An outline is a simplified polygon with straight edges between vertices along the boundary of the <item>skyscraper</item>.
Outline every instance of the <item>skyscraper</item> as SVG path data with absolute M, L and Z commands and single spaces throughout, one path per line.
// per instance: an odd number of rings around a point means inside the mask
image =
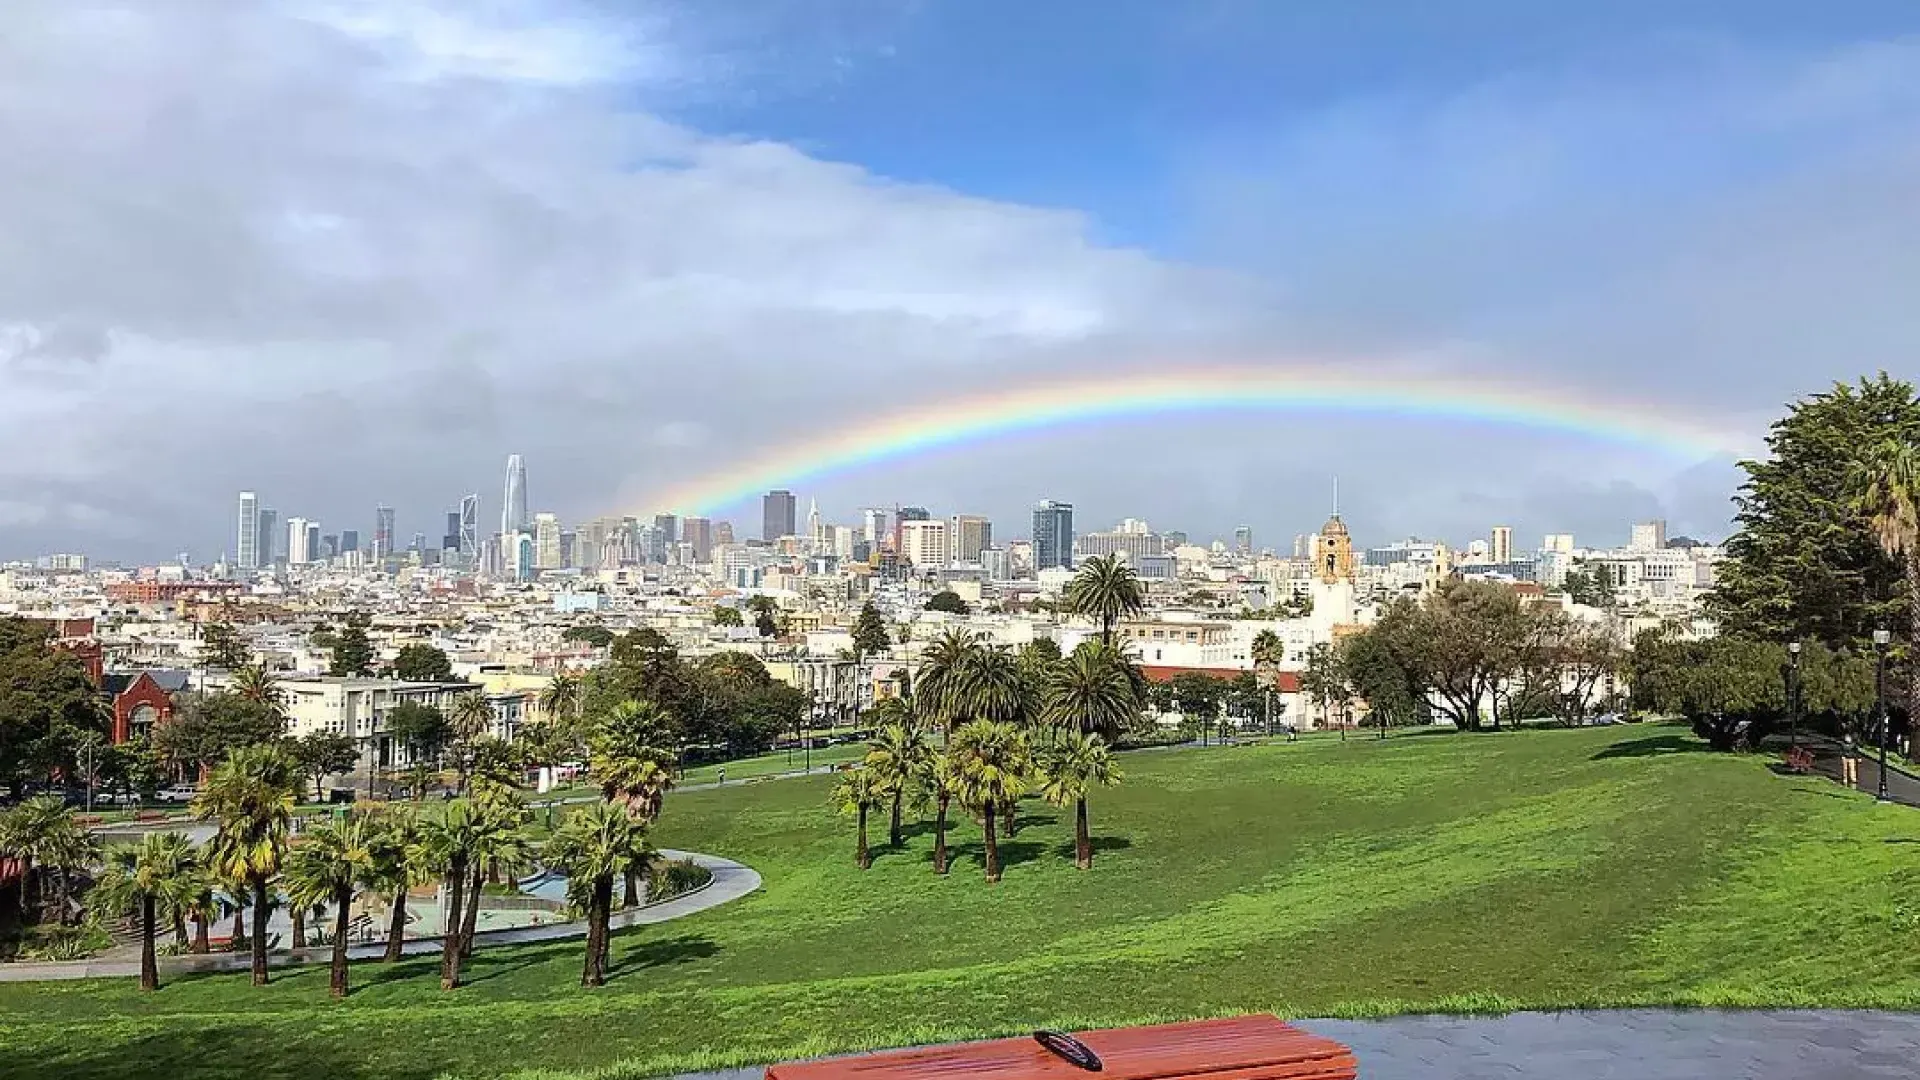
M 461 531 L 462 521 L 461 512 L 457 510 L 446 513 L 446 528 L 441 541 L 441 549 L 457 551 L 461 549 Z
M 357 530 L 343 530 L 340 536 L 340 550 L 342 554 L 355 552 L 359 551 L 359 535 Z
M 980 552 L 992 545 L 992 523 L 984 516 L 961 514 L 952 518 L 951 541 L 951 557 L 956 561 L 970 564 L 980 562 Z
M 376 518 L 372 542 L 372 557 L 377 561 L 392 555 L 395 550 L 395 540 L 394 529 L 395 513 L 392 507 L 384 505 L 376 505 Z
M 533 524 L 534 568 L 538 570 L 555 570 L 563 568 L 563 564 L 560 540 L 561 530 L 558 516 L 550 513 L 540 513 L 535 515 Z
M 1489 546 L 1490 559 L 1493 563 L 1502 564 L 1512 561 L 1512 527 L 1497 524 L 1490 529 Z
M 1074 537 L 1072 503 L 1044 500 L 1035 506 L 1032 519 L 1032 563 L 1036 571 L 1053 568 L 1071 568 Z
M 302 565 L 312 560 L 314 553 L 309 543 L 310 529 L 307 519 L 295 516 L 288 519 L 287 526 L 288 537 L 287 560 L 290 565 Z
M 1236 553 L 1243 556 L 1252 554 L 1253 548 L 1253 536 L 1251 526 L 1241 525 L 1234 530 L 1234 548 Z
M 474 559 L 478 552 L 477 520 L 479 509 L 479 497 L 477 493 L 466 495 L 461 501 L 458 516 L 458 546 L 461 554 L 470 560 Z
M 241 491 L 239 495 L 237 533 L 236 566 L 243 570 L 259 569 L 260 564 L 258 549 L 259 511 L 257 497 L 253 491 Z
M 680 522 L 676 515 L 669 513 L 663 513 L 654 515 L 653 522 L 654 526 L 660 530 L 666 544 L 671 545 L 680 541 Z
M 688 517 L 681 520 L 681 535 L 683 540 L 691 546 L 695 563 L 706 563 L 711 561 L 714 539 L 712 521 L 703 517 Z
M 507 460 L 500 532 L 509 534 L 524 531 L 528 524 L 526 482 L 526 471 L 521 455 L 513 454 Z
M 259 567 L 269 567 L 275 564 L 276 556 L 280 549 L 278 540 L 279 532 L 277 512 L 271 508 L 263 507 L 259 510 L 256 533 L 256 554 Z
M 772 541 L 784 536 L 794 535 L 796 522 L 796 501 L 791 492 L 782 488 L 768 491 L 763 497 L 763 521 L 762 540 Z

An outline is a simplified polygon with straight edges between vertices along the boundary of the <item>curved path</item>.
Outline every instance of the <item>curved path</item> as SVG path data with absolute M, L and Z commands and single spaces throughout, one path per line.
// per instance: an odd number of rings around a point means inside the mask
M 1514 1014 L 1492 1017 L 1416 1016 L 1371 1020 L 1302 1020 L 1298 1025 L 1354 1048 L 1364 1080 L 1479 1080 L 1483 1078 L 1558 1080 L 1695 1080 L 1708 1077 L 1747 1080 L 1885 1080 L 1914 1077 L 1920 1056 L 1920 1015 L 1871 1011 L 1630 1009 Z M 684 1075 L 678 1080 L 760 1080 L 760 1067 Z
M 704 887 L 667 900 L 613 913 L 609 923 L 614 930 L 663 922 L 715 907 L 751 893 L 761 886 L 760 874 L 741 863 L 711 855 L 662 849 L 661 854 L 671 859 L 688 858 L 712 872 L 711 880 Z M 138 958 L 134 960 L 0 963 L 0 981 L 13 982 L 80 979 L 98 977 L 138 977 Z M 475 936 L 475 947 L 530 943 L 584 936 L 586 922 L 567 922 L 478 932 Z M 250 956 L 241 952 L 160 957 L 161 975 L 195 972 L 244 971 L 250 967 Z M 328 961 L 332 949 L 324 946 L 269 954 L 273 966 Z M 409 939 L 402 948 L 405 955 L 440 954 L 440 937 Z M 376 959 L 384 955 L 384 943 L 350 947 L 350 960 Z

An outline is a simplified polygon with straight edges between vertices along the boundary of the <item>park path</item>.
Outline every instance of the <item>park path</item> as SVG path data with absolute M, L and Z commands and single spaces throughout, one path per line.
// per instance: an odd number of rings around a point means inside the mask
M 1512 1014 L 1494 1017 L 1415 1016 L 1370 1020 L 1301 1020 L 1298 1026 L 1352 1047 L 1364 1080 L 1481 1080 L 1494 1077 L 1540 1080 L 1902 1080 L 1915 1076 L 1920 1056 L 1920 1015 L 1865 1011 L 1791 1010 L 1754 1011 L 1636 1009 Z M 682 1075 L 675 1080 L 760 1080 L 764 1068 L 754 1067 Z
M 1889 755 L 1886 775 L 1888 800 L 1912 807 L 1920 807 L 1920 778 L 1914 775 L 1912 765 L 1904 763 L 1897 756 Z M 1822 736 L 1802 735 L 1802 743 L 1815 752 L 1813 771 L 1837 783 L 1841 782 L 1843 746 L 1840 742 Z M 1869 795 L 1877 795 L 1880 772 L 1878 753 L 1868 748 L 1860 748 L 1855 788 Z
M 711 871 L 712 878 L 703 888 L 668 900 L 614 913 L 609 922 L 613 929 L 661 923 L 712 908 L 747 895 L 760 887 L 761 875 L 743 864 L 717 856 L 663 849 L 661 854 L 670 859 L 688 858 Z M 16 982 L 138 976 L 138 956 L 131 960 L 117 959 L 81 961 L 12 963 L 0 965 L 0 982 Z M 477 932 L 475 947 L 533 943 L 585 936 L 585 922 L 566 922 Z M 248 954 L 217 953 L 163 957 L 158 960 L 162 977 L 187 973 L 243 971 L 251 966 Z M 295 963 L 327 962 L 331 949 L 325 946 L 270 954 L 270 963 L 277 967 Z M 437 955 L 442 950 L 440 937 L 409 939 L 402 948 L 405 955 Z M 384 955 L 384 943 L 350 947 L 349 958 L 356 960 L 376 959 Z

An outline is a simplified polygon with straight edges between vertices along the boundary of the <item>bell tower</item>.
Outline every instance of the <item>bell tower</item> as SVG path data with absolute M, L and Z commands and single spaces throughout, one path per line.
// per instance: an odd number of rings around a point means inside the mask
M 1351 537 L 1348 528 L 1341 519 L 1338 508 L 1338 485 L 1336 476 L 1333 482 L 1333 497 L 1330 517 L 1315 537 L 1314 564 L 1313 571 L 1316 579 L 1324 584 L 1330 585 L 1340 582 L 1352 583 L 1354 579 L 1354 567 Z

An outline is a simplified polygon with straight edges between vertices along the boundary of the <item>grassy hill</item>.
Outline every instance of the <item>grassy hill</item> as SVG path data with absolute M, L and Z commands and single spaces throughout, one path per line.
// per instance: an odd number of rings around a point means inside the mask
M 323 969 L 284 975 L 262 992 L 229 975 L 180 981 L 144 998 L 127 981 L 0 986 L 0 1074 L 78 1078 L 131 1075 L 421 1077 L 543 1071 L 622 1076 L 920 1040 L 1258 1009 L 1308 1015 L 1647 1003 L 1920 1007 L 1920 818 L 1814 780 L 1774 776 L 1763 759 L 1709 754 L 1680 729 L 1633 727 L 1476 736 L 1430 735 L 1124 754 L 1127 783 L 1091 806 L 1099 852 L 1090 874 L 1071 865 L 1071 816 L 1028 800 L 1002 885 L 982 883 L 977 829 L 958 828 L 959 867 L 945 880 L 929 873 L 931 835 L 919 830 L 898 853 L 881 844 L 871 872 L 852 868 L 852 824 L 826 808 L 827 777 L 672 796 L 658 842 L 740 858 L 765 875 L 762 893 L 695 917 L 618 936 L 610 986 L 579 990 L 577 943 L 480 952 L 470 988 L 440 994 L 432 960 L 356 967 L 353 999 L 330 1004 Z

